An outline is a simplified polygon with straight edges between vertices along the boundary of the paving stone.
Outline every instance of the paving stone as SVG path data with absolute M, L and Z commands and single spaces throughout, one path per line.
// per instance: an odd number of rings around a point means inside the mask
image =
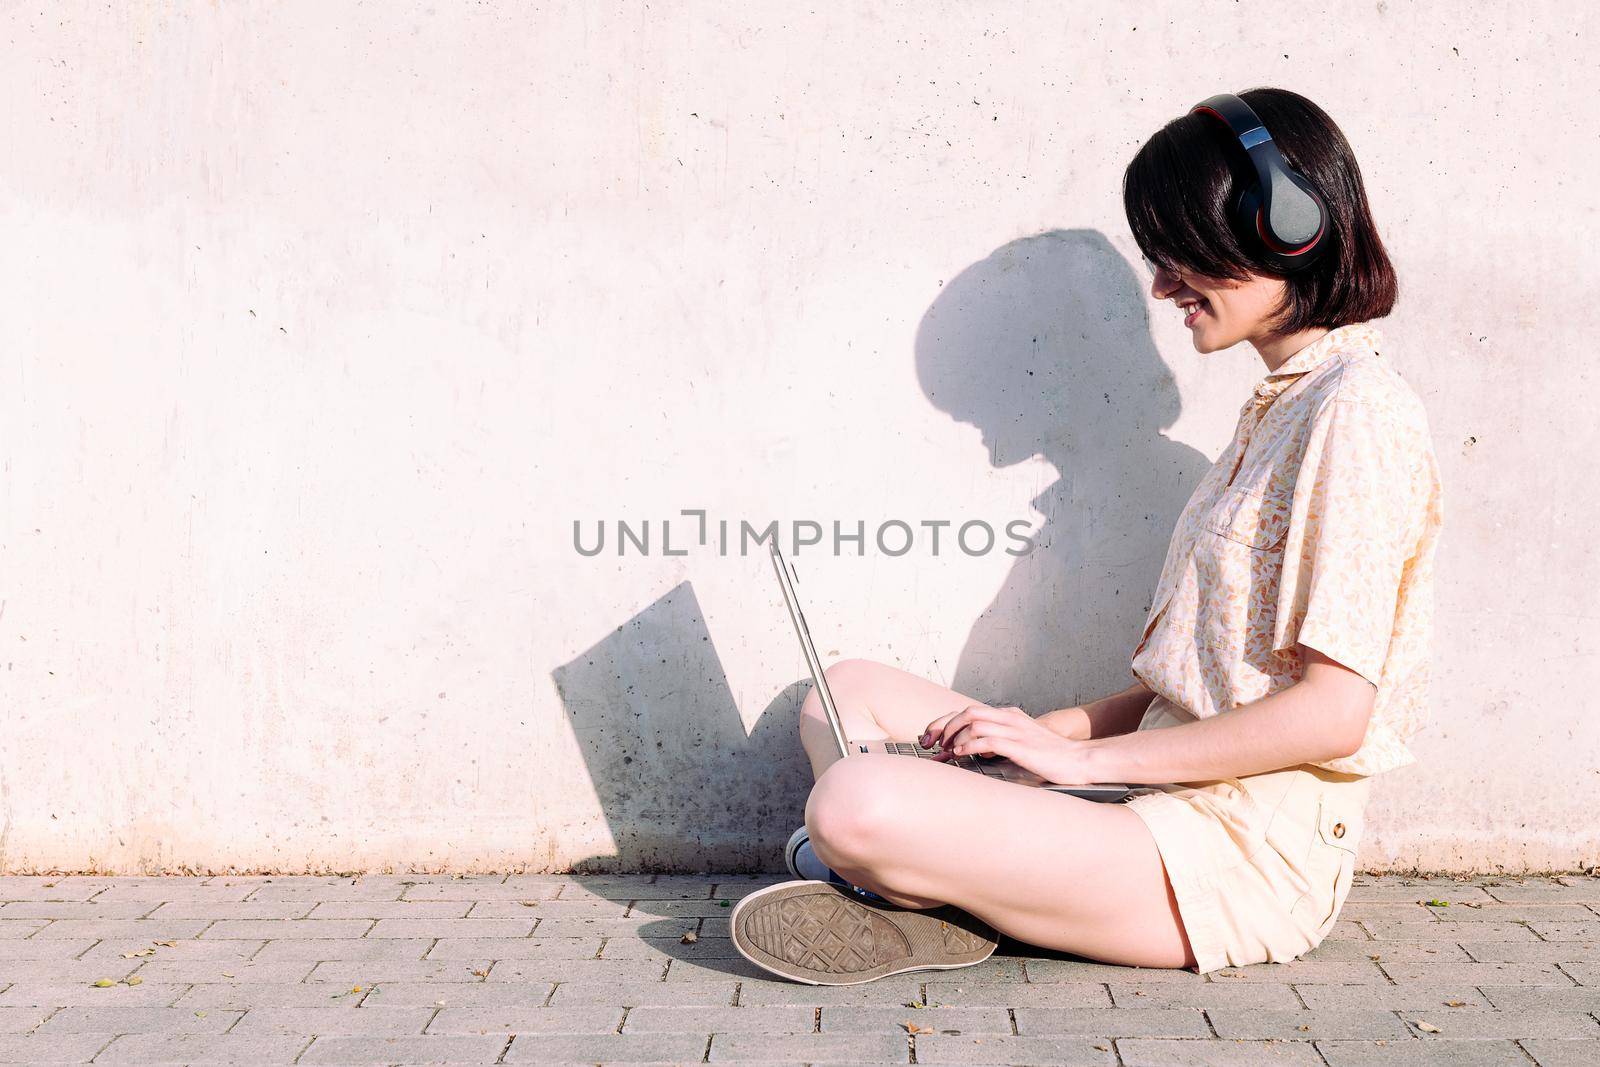
M 203 1034 L 132 1034 L 117 1037 L 93 1060 L 97 1064 L 158 1063 L 195 1063 L 209 1065 L 230 1064 L 257 1065 L 271 1063 L 285 1064 L 295 1062 L 295 1057 L 309 1042 L 304 1036 L 271 1034 L 238 1036 Z
M 20 960 L 66 960 L 82 955 L 101 943 L 94 939 L 52 939 L 43 941 L 32 939 L 0 939 L 0 967 L 5 961 Z
M 107 902 L 92 900 L 88 901 L 23 901 L 7 903 L 0 907 L 0 925 L 9 926 L 13 919 L 138 919 L 159 908 L 159 903 L 147 901 Z
M 0 1008 L 0 1034 L 16 1034 L 31 1031 L 47 1018 L 56 1009 L 52 1007 L 32 1006 L 9 1006 Z
M 1016 1008 L 1015 1013 L 1017 1034 L 1027 1036 L 1156 1037 L 1211 1037 L 1212 1033 L 1201 1010 L 1187 1007 L 1119 1007 L 1115 1008 Z
M 64 1033 L 130 1034 L 135 1033 L 220 1033 L 232 1027 L 245 1014 L 239 1011 L 150 1006 L 68 1006 L 53 1014 L 36 1032 L 41 1035 Z
M 485 918 L 433 919 L 414 919 L 386 918 L 379 919 L 368 934 L 369 938 L 481 938 L 510 939 L 525 938 L 533 932 L 534 920 L 530 918 L 508 919 Z
M 729 938 L 701 937 L 690 943 L 684 943 L 680 937 L 667 938 L 611 938 L 606 940 L 603 955 L 607 959 L 674 958 L 688 960 L 729 960 L 743 958 Z
M 1072 982 L 1076 983 L 1116 981 L 1123 982 L 1158 982 L 1196 985 L 1205 983 L 1206 978 L 1186 969 L 1176 969 L 1127 967 L 1090 961 L 1044 958 L 1025 960 L 1025 968 L 1028 980 L 1034 983 Z
M 496 882 L 452 883 L 417 884 L 405 888 L 403 896 L 396 898 L 411 901 L 448 901 L 507 900 L 535 899 L 528 888 Z
M 106 940 L 93 943 L 93 947 L 81 954 L 79 958 L 85 961 L 102 961 L 106 960 L 129 961 L 135 964 L 143 963 L 212 960 L 242 961 L 252 958 L 267 944 L 261 940 L 191 940 L 174 940 L 169 944 L 150 941 Z M 127 955 L 133 953 L 149 953 L 146 955 Z M 63 942 L 70 945 L 80 942 Z
M 661 961 L 643 960 L 628 960 L 502 959 L 490 971 L 487 980 L 491 982 L 570 982 L 634 982 L 662 979 L 665 968 Z M 707 975 L 702 978 L 723 977 L 727 975 Z
M 1217 983 L 1237 984 L 1251 982 L 1293 983 L 1298 982 L 1313 982 L 1359 984 L 1386 984 L 1390 979 L 1380 968 L 1380 963 L 1371 961 L 1321 962 L 1305 959 L 1296 959 L 1281 963 L 1265 963 L 1242 967 L 1224 967 L 1208 973 L 1210 980 Z
M 1578 922 L 1593 921 L 1597 916 L 1582 904 L 1528 903 L 1503 904 L 1493 903 L 1477 908 L 1456 907 L 1429 907 L 1439 921 L 1462 923 L 1495 922 Z
M 625 1008 L 600 1005 L 580 1005 L 562 1008 L 530 1006 L 480 1006 L 449 1007 L 439 1010 L 427 1027 L 428 1034 L 515 1034 L 520 1033 L 615 1034 L 625 1015 Z M 685 1027 L 677 1032 L 695 1032 L 699 1027 Z
M 1551 985 L 1561 987 L 1569 987 L 1574 984 L 1571 978 L 1554 964 L 1520 963 L 1430 963 L 1384 962 L 1379 965 L 1394 982 L 1431 982 L 1437 984 L 1459 983 L 1472 985 L 1499 984 Z M 1589 966 L 1574 963 L 1573 967 Z
M 1588 986 L 1564 988 L 1485 984 L 1479 988 L 1492 1007 L 1501 1010 L 1519 1011 L 1529 1009 L 1571 1010 L 1600 1013 L 1600 986 Z
M 889 1007 L 871 1007 L 856 1005 L 838 1005 L 820 1008 L 821 1032 L 908 1034 L 907 1024 L 914 1024 L 920 1028 L 941 1033 L 1010 1035 L 1014 1033 L 1009 1011 L 1002 1007 L 941 1007 L 914 1009 L 903 1006 Z
M 1589 986 L 1600 986 L 1600 964 L 1585 963 L 1560 964 L 1560 969 L 1582 985 Z M 1485 979 L 1481 984 L 1506 984 L 1489 979 Z
M 350 1036 L 384 1036 L 421 1035 L 437 1009 L 422 1006 L 412 1007 L 390 1006 L 362 1007 L 319 1006 L 251 1007 L 229 1033 L 235 1035 L 267 1033 Z
M 526 899 L 483 899 L 468 901 L 439 901 L 440 904 L 465 905 L 469 908 L 468 916 L 475 918 L 521 918 L 548 919 L 557 918 L 618 919 L 626 917 L 630 909 L 629 902 L 607 900 L 596 898 L 570 901 Z
M 172 1004 L 188 987 L 184 984 L 146 982 L 132 986 L 118 984 L 102 989 L 88 982 L 65 984 L 40 984 L 17 983 L 10 986 L 0 997 L 0 1006 L 91 1006 L 98 1007 L 121 1006 L 166 1006 Z
M 1519 1043 L 1536 1061 L 1539 1067 L 1591 1067 L 1600 1062 L 1600 1042 L 1579 1040 L 1524 1039 Z
M 363 919 L 291 919 L 285 920 L 241 919 L 216 921 L 205 930 L 202 939 L 259 939 L 271 941 L 310 939 L 323 940 L 333 939 L 346 940 L 359 939 L 374 927 L 376 921 Z
M 258 959 L 249 960 L 190 960 L 166 961 L 156 960 L 145 962 L 135 973 L 147 983 L 270 982 L 297 982 L 305 980 L 315 965 L 312 961 L 264 962 Z
M 92 883 L 67 880 L 56 877 L 24 876 L 0 876 L 0 901 L 35 900 L 86 901 L 107 888 L 111 880 L 105 879 Z M 65 880 L 67 885 L 60 884 Z
M 155 903 L 183 901 L 192 902 L 242 902 L 257 888 L 258 882 L 196 881 L 180 878 L 174 878 L 141 883 L 116 881 L 97 892 L 92 899 L 98 902 L 149 901 Z
M 1111 1007 L 1112 1001 L 1105 984 L 1098 982 L 1065 982 L 1042 984 L 967 983 L 954 979 L 930 979 L 926 983 L 926 1002 L 929 1006 L 992 1007 Z M 1171 987 L 1200 990 L 1206 986 L 1175 985 Z
M 408 887 L 393 879 L 381 878 L 359 879 L 329 879 L 314 877 L 280 877 L 256 886 L 246 899 L 253 901 L 292 901 L 307 900 L 311 902 L 379 899 L 398 900 Z
M 909 1002 L 922 1002 L 921 982 L 904 974 L 890 976 L 868 983 L 840 986 L 813 986 L 803 983 L 784 981 L 747 980 L 739 983 L 739 1005 L 803 1005 L 817 1007 L 853 1004 L 879 1007 L 885 1003 L 903 1005 Z M 561 998 L 566 987 L 558 987 L 554 998 Z
M 51 921 L 33 936 L 41 939 L 78 938 L 135 940 L 147 943 L 156 940 L 186 939 L 196 937 L 211 924 L 208 920 L 150 919 L 63 919 Z
M 1330 1010 L 1377 1009 L 1386 1011 L 1403 1010 L 1438 1010 L 1445 1011 L 1492 1006 L 1487 998 L 1474 987 L 1466 984 L 1440 985 L 1429 983 L 1414 983 L 1367 985 L 1296 983 L 1292 988 L 1312 1011 Z
M 236 901 L 180 900 L 159 903 L 147 916 L 152 920 L 175 919 L 242 920 L 291 920 L 306 919 L 317 904 L 311 901 Z M 217 934 L 209 930 L 205 936 L 239 936 L 230 934 Z
M 1410 885 L 1396 884 L 1377 886 L 1352 885 L 1347 897 L 1345 907 L 1378 902 L 1413 903 L 1430 899 L 1438 899 L 1458 903 L 1470 903 L 1487 904 L 1496 902 L 1495 898 L 1481 886 L 1461 884 L 1428 885 L 1424 883 Z
M 1408 1039 L 1399 1041 L 1322 1040 L 1315 1043 L 1330 1067 L 1387 1067 L 1392 1064 L 1407 1067 L 1528 1067 L 1528 1057 L 1512 1042 L 1468 1041 L 1422 1041 Z
M 811 1033 L 815 1026 L 815 1009 L 801 1006 L 655 1006 L 632 1007 L 621 1033 L 700 1033 L 727 1032 L 780 1034 Z
M 14 940 L 32 937 L 41 930 L 51 924 L 52 920 L 41 918 L 26 919 L 22 918 L 0 920 L 0 940 Z
M 1493 940 L 1533 942 L 1539 940 L 1538 935 L 1526 925 L 1515 923 L 1487 923 L 1461 924 L 1437 922 L 1399 922 L 1365 919 L 1360 922 L 1378 941 L 1407 940 L 1413 941 L 1430 940 L 1456 943 L 1462 940 L 1484 941 Z
M 740 956 L 736 958 L 708 960 L 670 959 L 665 977 L 668 982 L 705 981 L 728 977 L 758 981 L 772 980 L 772 973 Z M 909 972 L 924 975 L 946 973 L 937 971 Z M 642 966 L 650 961 L 644 960 L 632 961 Z
M 729 1060 L 749 1060 L 772 1059 L 800 1060 L 810 1064 L 837 1063 L 910 1063 L 907 1035 L 819 1033 L 774 1034 L 718 1033 L 712 1036 L 707 1062 L 720 1063 Z
M 1013 1063 L 1061 1065 L 1065 1067 L 1082 1064 L 1104 1065 L 1117 1063 L 1112 1040 L 1089 1037 L 1034 1037 L 997 1035 L 949 1035 L 938 1034 L 916 1036 L 917 1060 L 919 1064 L 955 1063 L 966 1064 Z M 909 1062 L 904 1057 L 887 1062 Z
M 596 1063 L 638 1063 L 657 1062 L 700 1063 L 707 1045 L 709 1035 L 658 1035 L 586 1034 L 519 1034 L 513 1038 L 502 1062 L 546 1064 L 557 1061 Z M 775 1054 L 760 1058 L 778 1058 Z
M 1600 878 L 1558 879 L 1543 879 L 1522 883 L 1501 881 L 1485 883 L 1482 887 L 1486 894 L 1496 900 L 1511 903 L 1521 902 L 1582 903 L 1595 904 L 1600 903 Z
M 640 937 L 645 936 L 658 938 L 681 937 L 684 933 L 697 932 L 704 936 L 727 936 L 726 930 L 718 935 L 700 929 L 701 920 L 694 917 L 666 918 L 640 917 L 568 917 L 540 918 L 534 932 L 539 937 Z
M 85 960 L 43 958 L 32 959 L 0 960 L 0 985 L 19 984 L 89 984 L 102 978 L 121 980 L 139 970 L 142 960 L 108 959 Z
M 173 1003 L 175 1007 L 194 1009 L 231 1009 L 236 1010 L 304 1007 L 313 1009 L 342 1004 L 349 1010 L 364 1001 L 361 995 L 338 996 L 344 991 L 326 984 L 298 983 L 225 982 L 194 984 Z
M 302 1064 L 367 1064 L 418 1063 L 495 1063 L 508 1042 L 507 1038 L 499 1036 L 436 1035 L 397 1037 L 317 1037 L 295 1063 Z
M 369 919 L 373 920 L 395 918 L 465 918 L 474 904 L 468 901 L 435 900 L 431 901 L 396 900 L 362 900 L 358 901 L 317 901 L 305 917 L 313 919 Z
M 1542 939 L 1552 941 L 1600 941 L 1600 916 L 1595 921 L 1577 922 L 1557 922 L 1531 921 L 1526 925 Z
M 1292 987 L 1287 984 L 1257 982 L 1228 984 L 1223 981 L 1199 985 L 1152 983 L 1131 984 L 1109 983 L 1108 988 L 1112 999 L 1118 1008 L 1182 1007 L 1195 1009 L 1228 1008 L 1240 1009 L 1295 1010 L 1302 1006 Z
M 1600 963 L 1600 927 L 1597 927 L 1596 940 L 1584 941 L 1553 940 L 1534 943 L 1508 942 L 1484 942 L 1464 941 L 1460 946 L 1470 959 L 1479 962 L 1564 963 Z
M 654 882 L 626 876 L 609 877 L 586 877 L 580 876 L 562 886 L 557 899 L 572 900 L 595 897 L 612 900 L 630 901 L 637 900 L 709 899 L 714 882 L 707 880 L 673 880 Z
M 1432 961 L 1472 962 L 1472 958 L 1459 943 L 1442 940 L 1419 940 L 1385 939 L 1381 941 L 1325 941 L 1300 958 L 1308 962 L 1393 961 L 1397 962 Z
M 564 1007 L 588 1004 L 618 1004 L 629 1007 L 648 1006 L 704 1005 L 709 1006 L 731 1005 L 740 983 L 731 979 L 694 983 L 667 983 L 660 981 L 588 982 L 578 981 L 564 981 L 555 985 L 550 1000 L 551 1006 Z M 886 988 L 881 993 L 904 992 L 905 986 Z M 780 1000 L 776 1003 L 806 1004 L 811 1002 L 798 1000 Z M 912 995 L 916 994 L 918 987 L 911 985 Z M 744 999 L 741 1003 L 762 1003 Z M 841 987 L 808 987 L 816 989 Z
M 720 899 L 657 900 L 651 899 L 636 901 L 628 909 L 627 914 L 631 917 L 675 918 L 704 916 L 725 918 L 731 915 L 732 908 L 730 900 Z
M 1326 941 L 1340 941 L 1345 940 L 1370 941 L 1373 937 L 1360 923 L 1350 918 L 1339 918 L 1327 936 Z
M 112 1042 L 113 1034 L 62 1034 L 52 1036 L 0 1035 L 0 1063 L 28 1064 L 37 1067 L 48 1064 L 85 1063 Z
M 393 938 L 380 939 L 353 937 L 349 938 L 298 938 L 268 942 L 253 959 L 263 963 L 346 960 L 388 960 L 392 961 L 421 960 L 433 945 L 432 939 L 424 938 L 399 939 Z
M 1130 1038 L 1116 1041 L 1123 1067 L 1262 1067 L 1268 1065 L 1287 1067 L 1322 1067 L 1323 1061 L 1310 1041 L 1204 1041 L 1151 1038 Z
M 448 982 L 471 983 L 482 982 L 493 965 L 492 960 L 426 960 L 373 959 L 369 960 L 336 960 L 317 963 L 305 980 L 312 983 L 353 984 L 366 985 L 397 982 Z
M 507 959 L 579 960 L 599 959 L 604 938 L 596 936 L 583 938 L 549 938 L 529 937 L 507 938 L 441 938 L 429 948 L 426 959 L 484 958 Z M 624 953 L 622 958 L 633 958 Z
M 1570 1039 L 1600 1039 L 1600 1022 L 1585 1012 L 1533 1009 L 1511 1012 L 1490 1009 L 1432 1010 L 1411 1009 L 1399 1015 L 1414 1027 L 1419 1036 L 1426 1036 L 1428 1040 L 1470 1039 L 1475 1040 L 1544 1037 Z M 1437 1034 L 1417 1025 L 1418 1020 L 1439 1028 Z
M 1439 922 L 1437 914 L 1426 906 L 1421 900 L 1413 901 L 1348 901 L 1340 912 L 1341 921 L 1376 920 L 1399 922 Z
M 1209 1009 L 1207 1013 L 1218 1037 L 1226 1039 L 1259 1040 L 1269 1039 L 1290 1040 L 1311 1040 L 1319 1038 L 1381 1039 L 1398 1039 L 1412 1036 L 1396 1012 L 1377 1009 L 1335 1009 L 1284 1011 Z
M 474 983 L 389 982 L 375 986 L 362 1002 L 363 1006 L 417 1006 L 441 1008 L 463 1007 L 508 1008 L 532 1008 L 544 1005 L 555 987 L 554 983 L 502 984 Z M 590 1003 L 610 1009 L 612 1003 L 621 1004 L 621 998 L 612 996 L 607 998 L 597 998 Z M 586 1006 L 574 1001 L 566 1006 L 571 1010 L 581 1010 Z

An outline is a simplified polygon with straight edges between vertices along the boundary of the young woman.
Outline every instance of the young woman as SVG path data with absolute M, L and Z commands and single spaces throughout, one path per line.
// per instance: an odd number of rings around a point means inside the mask
M 846 659 L 826 672 L 850 739 L 917 739 L 942 751 L 934 760 L 875 755 L 839 760 L 814 692 L 801 706 L 800 736 L 817 778 L 788 859 L 798 877 L 741 899 L 731 916 L 735 947 L 763 969 L 804 982 L 845 985 L 910 970 L 967 966 L 993 953 L 999 931 L 1021 941 L 1117 964 L 1197 970 L 1297 958 L 1327 937 L 1351 887 L 1371 775 L 1415 761 L 1407 746 L 1424 711 L 1429 672 L 1435 549 L 1442 522 L 1442 491 L 1426 415 L 1374 320 L 1390 314 L 1398 289 L 1347 140 L 1320 107 L 1296 93 L 1262 87 L 1239 95 L 1274 142 L 1282 160 L 1319 194 L 1324 210 L 1310 266 L 1297 264 L 1275 225 L 1248 226 L 1234 214 L 1238 195 L 1259 177 L 1246 147 L 1264 139 L 1201 109 L 1168 123 L 1139 150 L 1123 177 L 1129 227 L 1153 272 L 1150 296 L 1181 311 L 1197 352 L 1216 353 L 1248 341 L 1267 371 L 1242 407 L 1234 436 L 1180 513 L 1130 667 L 1136 685 L 1097 701 L 1031 716 L 1017 707 L 994 707 L 882 663 Z M 1003 755 L 1057 783 L 1155 783 L 1122 803 L 1102 803 L 1001 781 L 947 765 L 950 753 Z

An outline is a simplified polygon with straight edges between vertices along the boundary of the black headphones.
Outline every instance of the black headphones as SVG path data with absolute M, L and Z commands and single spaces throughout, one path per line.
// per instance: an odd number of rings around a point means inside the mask
M 1206 114 L 1222 122 L 1246 152 L 1255 170 L 1257 180 L 1244 185 L 1231 204 L 1231 216 L 1239 231 L 1251 239 L 1266 262 L 1281 273 L 1291 273 L 1313 264 L 1332 243 L 1326 239 L 1328 216 L 1326 204 L 1311 182 L 1287 164 L 1267 129 L 1250 106 L 1238 96 L 1225 93 L 1211 96 L 1191 108 L 1190 114 Z

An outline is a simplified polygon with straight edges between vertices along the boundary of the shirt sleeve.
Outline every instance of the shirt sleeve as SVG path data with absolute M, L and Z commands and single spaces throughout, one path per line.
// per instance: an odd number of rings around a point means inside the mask
M 1273 633 L 1273 650 L 1292 653 L 1297 642 L 1317 650 L 1378 686 L 1393 634 L 1413 509 L 1412 472 L 1415 449 L 1403 420 L 1386 406 L 1362 400 L 1333 399 L 1315 414 L 1294 486 Z

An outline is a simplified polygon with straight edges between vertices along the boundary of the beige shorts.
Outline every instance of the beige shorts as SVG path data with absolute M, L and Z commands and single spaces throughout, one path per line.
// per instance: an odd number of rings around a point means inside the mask
M 1125 801 L 1151 830 L 1170 879 L 1200 975 L 1220 967 L 1292 960 L 1318 945 L 1332 929 L 1352 883 L 1370 780 L 1366 776 L 1343 774 L 1307 765 L 1239 778 L 1162 785 Z M 1193 720 L 1191 715 L 1158 696 L 1153 700 L 1139 729 L 1159 728 Z

